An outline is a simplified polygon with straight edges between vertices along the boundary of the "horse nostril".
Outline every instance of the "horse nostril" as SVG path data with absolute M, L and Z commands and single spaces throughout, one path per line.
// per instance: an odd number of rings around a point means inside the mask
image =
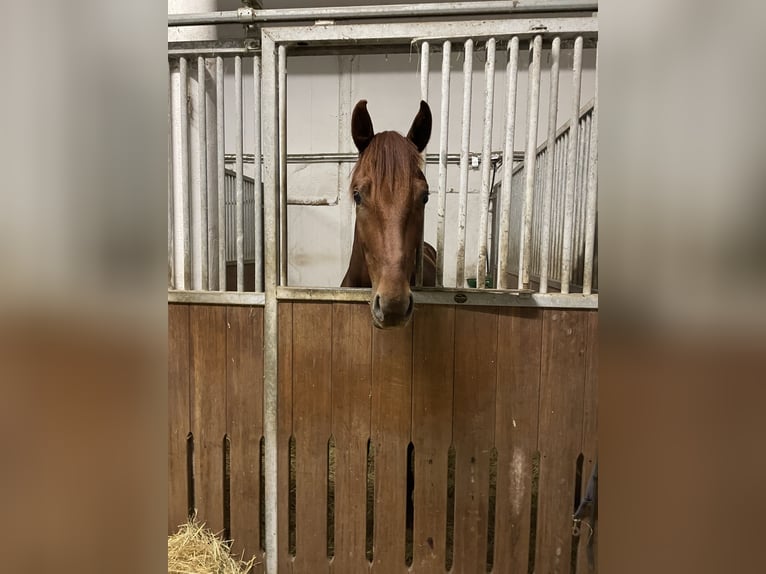
M 412 314 L 413 310 L 414 302 L 412 294 L 410 292 L 409 298 L 409 302 L 407 310 L 405 315 L 408 316 Z
M 380 302 L 380 297 L 377 293 L 373 299 L 372 311 L 374 316 L 379 320 L 383 320 L 384 315 L 381 309 Z

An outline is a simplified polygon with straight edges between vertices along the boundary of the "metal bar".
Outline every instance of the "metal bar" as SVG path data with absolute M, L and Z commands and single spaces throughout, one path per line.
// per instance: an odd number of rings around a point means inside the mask
M 296 153 L 287 155 L 287 164 L 336 163 L 356 163 L 359 157 L 358 153 L 330 152 L 332 153 Z M 429 164 L 438 164 L 441 160 L 440 154 L 436 153 L 425 154 L 425 161 Z M 490 159 L 493 164 L 503 164 L 503 152 L 499 151 L 492 151 Z M 446 159 L 447 164 L 460 164 L 460 154 L 456 153 L 454 154 L 447 154 Z M 243 156 L 243 162 L 247 164 L 255 162 L 255 154 L 248 154 L 246 152 Z M 226 164 L 233 164 L 236 160 L 236 154 L 224 154 Z M 481 162 L 481 153 L 477 152 L 470 152 L 469 157 L 474 161 Z M 524 152 L 515 152 L 512 161 L 522 161 L 525 156 Z
M 179 176 L 174 191 L 174 198 L 175 236 L 176 288 L 182 290 L 186 289 L 191 286 L 191 275 L 189 236 L 189 165 L 188 132 L 188 95 L 187 91 L 188 73 L 188 61 L 182 57 L 179 61 L 179 92 L 178 103 L 179 111 L 178 144 L 180 151 Z
M 554 151 L 556 132 L 558 101 L 559 70 L 560 62 L 560 40 L 557 36 L 553 41 L 551 52 L 550 87 L 548 118 L 548 133 L 546 141 L 548 152 L 546 159 L 545 184 L 542 209 L 542 224 L 540 250 L 540 278 L 539 293 L 547 293 L 550 243 L 551 206 L 555 155 Z
M 216 57 L 216 105 L 217 123 L 216 127 L 217 163 L 217 183 L 218 249 L 217 255 L 218 271 L 218 288 L 221 292 L 226 290 L 226 229 L 225 206 L 225 175 L 224 152 L 225 133 L 224 94 L 224 66 L 222 57 Z
M 309 8 L 256 10 L 252 8 L 206 13 L 178 14 L 168 15 L 168 27 L 210 24 L 225 24 L 272 23 L 298 21 L 387 18 L 405 17 L 416 18 L 446 16 L 521 13 L 565 12 L 570 11 L 589 12 L 598 10 L 598 2 L 582 0 L 569 0 L 565 2 L 551 2 L 544 0 L 519 0 L 513 1 L 461 2 L 343 7 Z
M 186 291 L 176 291 L 168 290 L 168 303 L 185 303 L 198 304 L 231 305 L 262 306 L 265 304 L 265 297 L 264 293 L 252 292 Z
M 463 78 L 464 76 L 462 122 L 459 205 L 458 222 L 458 239 L 456 265 L 456 287 L 463 287 L 465 283 L 465 251 L 468 183 L 468 168 L 470 136 L 471 95 L 472 89 L 473 53 L 473 39 L 465 40 Z
M 501 188 L 501 204 L 498 270 L 498 286 L 503 289 L 509 288 L 507 276 L 507 269 L 509 261 L 510 241 L 510 220 L 511 192 L 513 169 L 513 161 L 504 164 Z M 503 157 L 508 157 L 513 155 L 515 129 L 516 125 L 516 110 L 519 40 L 518 37 L 513 37 L 508 46 L 508 58 L 506 76 L 507 85 Z
M 420 74 L 421 100 L 428 102 L 430 50 L 429 42 L 425 41 L 421 45 L 421 58 L 420 63 L 421 65 Z M 422 287 L 423 283 L 423 268 L 424 232 L 425 221 L 422 229 L 416 252 L 416 287 Z M 426 168 L 424 166 L 424 174 L 427 180 Z
M 168 71 L 168 124 L 167 128 L 168 148 L 168 199 L 167 227 L 168 237 L 168 288 L 175 288 L 175 264 L 174 241 L 174 233 L 173 224 L 174 214 L 173 197 L 174 193 L 173 166 L 174 162 L 173 145 L 173 97 L 172 64 L 169 64 Z
M 265 302 L 264 319 L 264 400 L 263 404 L 265 467 L 265 528 L 266 574 L 276 574 L 278 565 L 277 526 L 277 417 L 278 359 L 277 355 L 278 321 L 276 292 L 277 282 L 277 203 L 278 183 L 277 129 L 276 122 L 277 108 L 275 47 L 272 39 L 268 33 L 262 33 L 262 114 L 262 134 L 264 158 L 263 168 L 264 180 L 264 254 L 265 258 L 264 275 Z
M 209 289 L 208 248 L 208 200 L 207 165 L 207 113 L 206 68 L 204 56 L 197 59 L 198 89 L 198 120 L 199 166 L 199 189 L 200 233 L 196 237 L 199 242 L 200 262 L 200 276 L 202 288 Z
M 535 179 L 535 172 L 539 108 L 540 71 L 542 44 L 542 37 L 538 35 L 534 40 L 532 50 L 532 59 L 529 82 L 528 109 L 527 125 L 528 129 L 526 145 L 525 170 L 525 188 L 522 219 L 522 236 L 520 246 L 519 279 L 519 288 L 529 288 L 530 279 L 529 274 L 531 245 L 532 204 Z
M 264 291 L 263 264 L 263 197 L 261 161 L 254 168 L 254 199 L 255 221 L 254 225 L 255 245 L 255 291 Z M 254 157 L 262 158 L 261 121 L 261 56 L 256 54 L 253 58 L 254 80 L 254 97 L 253 101 L 254 111 Z
M 445 239 L 446 195 L 447 180 L 449 108 L 451 64 L 451 41 L 445 41 L 442 48 L 441 93 L 440 135 L 438 189 L 437 224 L 437 237 L 436 286 L 443 286 Z
M 235 142 L 236 146 L 236 176 L 235 199 L 235 234 L 237 279 L 237 291 L 244 292 L 244 235 L 243 166 L 242 156 L 243 152 L 243 129 L 242 68 L 242 56 L 235 56 L 235 112 L 236 134 Z
M 491 151 L 494 92 L 495 58 L 496 39 L 491 38 L 487 41 L 486 48 L 485 79 L 485 97 L 482 148 L 482 169 L 480 203 L 479 240 L 476 275 L 477 279 L 476 287 L 484 290 L 486 278 L 488 253 L 488 227 L 490 184 L 490 163 L 489 159 Z
M 279 191 L 279 247 L 278 251 L 280 264 L 280 285 L 287 286 L 288 257 L 287 212 L 287 172 L 285 159 L 287 155 L 287 93 L 286 82 L 287 78 L 286 63 L 286 49 L 285 45 L 278 45 L 278 85 L 279 103 L 278 107 L 279 121 Z
M 582 71 L 582 39 L 578 37 L 575 43 L 574 50 L 573 75 L 572 119 L 569 134 L 569 143 L 567 165 L 566 187 L 564 201 L 564 215 L 562 245 L 561 278 L 561 293 L 569 293 L 569 286 L 571 275 L 573 208 L 573 200 L 575 181 L 575 172 L 577 160 L 577 135 L 579 127 L 578 114 L 580 106 L 580 98 Z
M 544 27 L 547 37 L 559 36 L 564 40 L 581 36 L 596 39 L 598 32 L 598 21 L 596 16 L 581 17 L 522 18 L 516 19 L 454 21 L 443 22 L 418 22 L 415 28 L 411 22 L 290 26 L 263 28 L 263 32 L 269 33 L 276 42 L 293 44 L 302 43 L 309 52 L 313 49 L 324 49 L 332 45 L 356 45 L 361 51 L 366 52 L 369 44 L 409 44 L 426 40 L 432 42 L 449 40 L 481 40 L 493 37 L 502 39 L 517 35 L 528 40 L 539 34 Z M 413 39 L 413 32 L 417 29 L 418 37 Z
M 592 293 L 595 240 L 595 233 L 597 214 L 598 170 L 598 79 L 596 79 L 590 138 L 590 154 L 588 168 L 588 178 L 586 208 L 584 261 L 583 294 L 588 294 Z M 598 50 L 596 56 L 596 78 L 598 78 Z
M 412 291 L 415 304 L 457 305 L 514 307 L 569 308 L 585 308 L 594 309 L 598 308 L 598 294 L 586 296 L 579 294 L 562 295 L 557 293 L 545 294 L 538 294 L 528 290 L 514 290 L 508 291 L 467 289 L 469 290 L 438 288 L 440 289 L 423 288 Z M 281 301 L 335 301 L 369 303 L 371 293 L 369 289 L 345 289 L 277 287 L 276 298 Z

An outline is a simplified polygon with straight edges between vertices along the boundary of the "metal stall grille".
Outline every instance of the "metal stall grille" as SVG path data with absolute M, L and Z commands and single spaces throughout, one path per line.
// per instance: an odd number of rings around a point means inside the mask
M 245 133 L 250 137 L 250 163 L 260 156 L 260 55 L 254 53 L 248 44 L 234 48 L 208 44 L 169 50 L 170 101 L 169 126 L 169 150 L 170 154 L 168 215 L 169 271 L 169 300 L 193 301 L 192 292 L 211 302 L 239 301 L 263 302 L 263 203 L 260 162 L 254 166 L 251 178 L 244 175 Z M 250 88 L 243 84 L 243 58 L 253 70 Z M 225 145 L 227 137 L 234 140 L 235 154 L 225 155 Z M 235 72 L 226 89 L 225 64 Z M 245 107 L 254 110 L 252 121 L 246 126 Z M 254 296 L 231 296 L 223 293 L 260 292 Z M 233 109 L 229 110 L 225 102 L 233 100 Z M 227 134 L 226 119 L 233 134 Z M 226 163 L 233 164 L 234 169 L 226 169 Z M 245 103 L 245 92 L 251 95 Z M 210 296 L 218 291 L 220 297 Z

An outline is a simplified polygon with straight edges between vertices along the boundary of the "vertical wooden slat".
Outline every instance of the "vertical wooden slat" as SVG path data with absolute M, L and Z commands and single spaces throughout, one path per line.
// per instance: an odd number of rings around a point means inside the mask
M 454 330 L 455 311 L 453 307 L 427 305 L 416 309 L 413 337 L 413 385 L 412 436 L 415 458 L 414 486 L 413 563 L 412 571 L 419 573 L 442 573 L 445 569 L 447 483 L 448 452 L 451 441 L 451 418 L 453 398 Z
M 289 470 L 290 466 L 289 441 L 292 432 L 293 410 L 292 397 L 293 335 L 292 331 L 293 311 L 293 304 L 289 302 L 283 302 L 278 305 L 278 435 L 278 501 L 278 558 L 279 572 L 293 572 L 293 562 L 289 553 Z
M 223 530 L 223 444 L 226 428 L 226 310 L 224 306 L 196 305 L 190 307 L 192 411 L 192 431 L 194 435 L 194 463 L 196 504 L 198 520 L 205 523 L 208 528 L 217 533 Z
M 244 554 L 246 561 L 255 555 L 257 564 L 252 572 L 263 572 L 263 557 L 260 547 L 259 515 L 260 503 L 260 452 L 259 445 L 263 430 L 263 307 L 227 307 L 227 369 L 227 431 L 230 441 L 230 534 L 233 541 L 232 550 L 236 555 Z
M 548 309 L 543 312 L 543 325 L 539 432 L 540 472 L 535 572 L 570 573 L 572 531 L 576 462 L 582 444 L 583 402 L 587 322 L 585 313 L 577 310 Z
M 455 312 L 455 350 L 453 426 L 453 441 L 455 448 L 455 529 L 454 572 L 482 572 L 486 569 L 489 496 L 489 457 L 494 435 L 497 338 L 497 310 L 493 308 L 456 307 Z
M 497 489 L 494 572 L 527 572 L 530 537 L 530 521 L 532 477 L 532 461 L 537 448 L 541 347 L 542 311 L 537 309 L 506 308 L 499 310 L 498 327 L 498 369 L 496 398 L 495 445 L 498 453 L 497 466 Z
M 412 364 L 413 322 L 417 320 L 417 316 L 403 330 L 373 330 L 372 361 L 372 438 L 375 449 L 375 509 L 373 571 L 378 574 L 403 573 L 407 571 L 403 555 L 405 543 L 407 448 L 410 439 L 412 398 Z
M 293 303 L 293 391 L 293 433 L 296 443 L 296 553 L 293 571 L 310 574 L 329 570 L 327 563 L 327 474 L 328 470 L 327 447 L 331 429 L 332 303 Z
M 172 305 L 168 306 L 168 522 L 168 534 L 175 533 L 179 525 L 186 522 L 188 514 L 187 465 L 187 436 L 190 429 L 189 386 L 189 307 L 185 305 Z
M 367 442 L 370 436 L 371 360 L 371 325 L 369 305 L 356 303 L 333 303 L 332 362 L 332 429 L 336 440 L 335 535 L 335 557 L 331 564 L 331 572 L 338 574 L 355 574 L 367 570 L 369 566 L 365 555 L 366 543 L 366 494 Z
M 598 311 L 589 311 L 587 315 L 587 339 L 585 359 L 586 363 L 585 369 L 582 450 L 583 455 L 582 496 L 584 497 L 597 455 L 598 437 Z M 581 531 L 578 552 L 578 559 L 577 574 L 583 574 L 597 571 L 591 570 L 587 556 L 587 545 L 591 534 L 586 526 Z M 597 537 L 595 538 L 593 552 L 597 558 Z

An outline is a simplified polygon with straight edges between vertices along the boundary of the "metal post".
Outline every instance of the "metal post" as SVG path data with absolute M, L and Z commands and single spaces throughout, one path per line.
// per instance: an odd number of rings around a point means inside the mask
M 278 134 L 279 148 L 279 232 L 280 237 L 278 254 L 280 263 L 280 285 L 287 286 L 288 265 L 287 194 L 287 172 L 286 168 L 287 146 L 287 93 L 286 82 L 287 78 L 286 63 L 286 48 L 283 44 L 278 49 L 278 81 L 279 103 L 278 109 L 279 119 L 279 130 Z
M 516 108 L 519 42 L 517 37 L 512 37 L 508 47 L 508 57 L 506 77 L 507 84 L 503 160 L 503 177 L 502 181 L 499 249 L 498 266 L 498 286 L 502 289 L 508 289 L 507 270 L 509 261 L 510 239 L 510 222 L 511 190 L 513 170 L 514 135 L 516 124 Z
M 254 110 L 254 205 L 255 214 L 254 223 L 255 247 L 254 261 L 255 271 L 255 291 L 261 292 L 264 290 L 263 265 L 263 199 L 261 158 L 262 154 L 261 125 L 261 57 L 257 54 L 253 59 L 254 89 L 254 98 L 253 102 Z
M 539 108 L 540 69 L 542 45 L 542 37 L 538 35 L 534 38 L 533 47 L 532 62 L 530 68 L 529 79 L 527 133 L 525 161 L 525 188 L 522 219 L 522 233 L 520 249 L 519 276 L 519 288 L 528 289 L 530 284 L 529 273 L 531 245 L 532 205 L 534 188 Z
M 262 119 L 264 159 L 263 163 L 264 185 L 264 253 L 265 257 L 264 276 L 265 298 L 264 321 L 264 390 L 263 413 L 264 426 L 265 528 L 266 574 L 276 574 L 278 565 L 277 458 L 278 357 L 277 353 L 278 331 L 278 311 L 276 295 L 277 279 L 277 207 L 278 181 L 277 128 L 275 121 L 277 113 L 276 91 L 275 44 L 268 34 L 262 34 L 262 64 L 263 114 Z
M 437 218 L 437 239 L 436 286 L 443 286 L 445 238 L 446 194 L 449 114 L 451 42 L 446 40 L 443 44 L 441 78 L 441 101 L 439 159 L 438 195 Z
M 190 268 L 189 229 L 189 165 L 188 132 L 188 104 L 187 99 L 188 63 L 186 58 L 179 58 L 178 120 L 178 126 L 175 130 L 174 144 L 178 146 L 176 169 L 179 170 L 174 175 L 174 241 L 176 273 L 175 272 L 176 289 L 185 290 L 191 286 Z
M 199 202 L 198 206 L 199 212 L 199 232 L 194 238 L 199 244 L 198 248 L 200 267 L 200 289 L 210 289 L 208 267 L 208 201 L 207 166 L 207 121 L 206 66 L 204 57 L 198 57 L 197 65 L 198 83 L 198 111 L 197 115 L 198 129 L 199 159 Z
M 570 122 L 566 185 L 564 201 L 564 215 L 562 244 L 561 293 L 565 294 L 569 293 L 569 286 L 571 275 L 572 243 L 572 232 L 574 211 L 573 206 L 573 201 L 575 182 L 575 173 L 577 161 L 577 152 L 581 82 L 582 72 L 582 56 L 583 38 L 579 35 L 574 43 L 572 115 Z
M 217 230 L 218 238 L 218 277 L 219 283 L 218 288 L 221 292 L 226 290 L 226 229 L 225 206 L 225 180 L 224 135 L 225 124 L 224 107 L 224 69 L 223 58 L 219 56 L 216 60 L 216 99 L 217 127 L 216 134 L 217 156 L 217 184 L 218 226 Z
M 557 122 L 558 96 L 560 53 L 560 38 L 556 37 L 553 41 L 551 51 L 550 86 L 546 156 L 545 181 L 542 210 L 542 232 L 540 248 L 540 280 L 539 293 L 547 293 L 550 243 L 551 206 L 555 156 L 555 145 Z
M 598 134 L 597 124 L 598 120 L 598 80 L 596 80 L 594 96 L 594 104 L 592 114 L 590 140 L 590 154 L 588 168 L 588 180 L 586 206 L 586 218 L 583 283 L 583 293 L 589 295 L 592 291 L 596 220 L 597 198 Z M 598 51 L 596 57 L 596 77 L 598 77 Z
M 173 175 L 173 110 L 172 68 L 169 63 L 168 72 L 168 131 L 167 135 L 168 141 L 168 199 L 167 227 L 168 239 L 168 289 L 175 289 L 175 274 L 174 241 L 173 216 L 174 212 L 173 201 L 173 192 L 174 188 Z
M 488 234 L 489 200 L 491 183 L 490 179 L 491 163 L 490 159 L 491 153 L 494 92 L 495 57 L 496 41 L 493 37 L 486 44 L 485 85 L 485 99 L 482 150 L 481 207 L 479 227 L 479 245 L 476 275 L 478 288 L 485 288 L 488 253 Z
M 235 56 L 235 112 L 236 134 L 235 142 L 236 164 L 235 210 L 237 283 L 237 292 L 244 292 L 244 248 L 243 173 L 243 127 L 242 72 L 242 56 Z
M 428 102 L 428 97 L 429 65 L 430 47 L 428 42 L 424 41 L 421 45 L 421 67 L 420 72 L 421 100 Z M 424 227 L 416 250 L 416 287 L 422 287 L 423 283 L 423 257 Z M 424 166 L 424 175 L 426 172 L 426 166 Z M 425 155 L 425 148 L 423 152 Z
M 463 288 L 465 281 L 465 252 L 466 230 L 467 202 L 469 160 L 471 102 L 473 59 L 473 40 L 469 38 L 465 41 L 464 50 L 464 61 L 463 76 L 464 80 L 463 95 L 462 127 L 460 172 L 459 208 L 458 219 L 458 238 L 456 268 L 456 287 Z

